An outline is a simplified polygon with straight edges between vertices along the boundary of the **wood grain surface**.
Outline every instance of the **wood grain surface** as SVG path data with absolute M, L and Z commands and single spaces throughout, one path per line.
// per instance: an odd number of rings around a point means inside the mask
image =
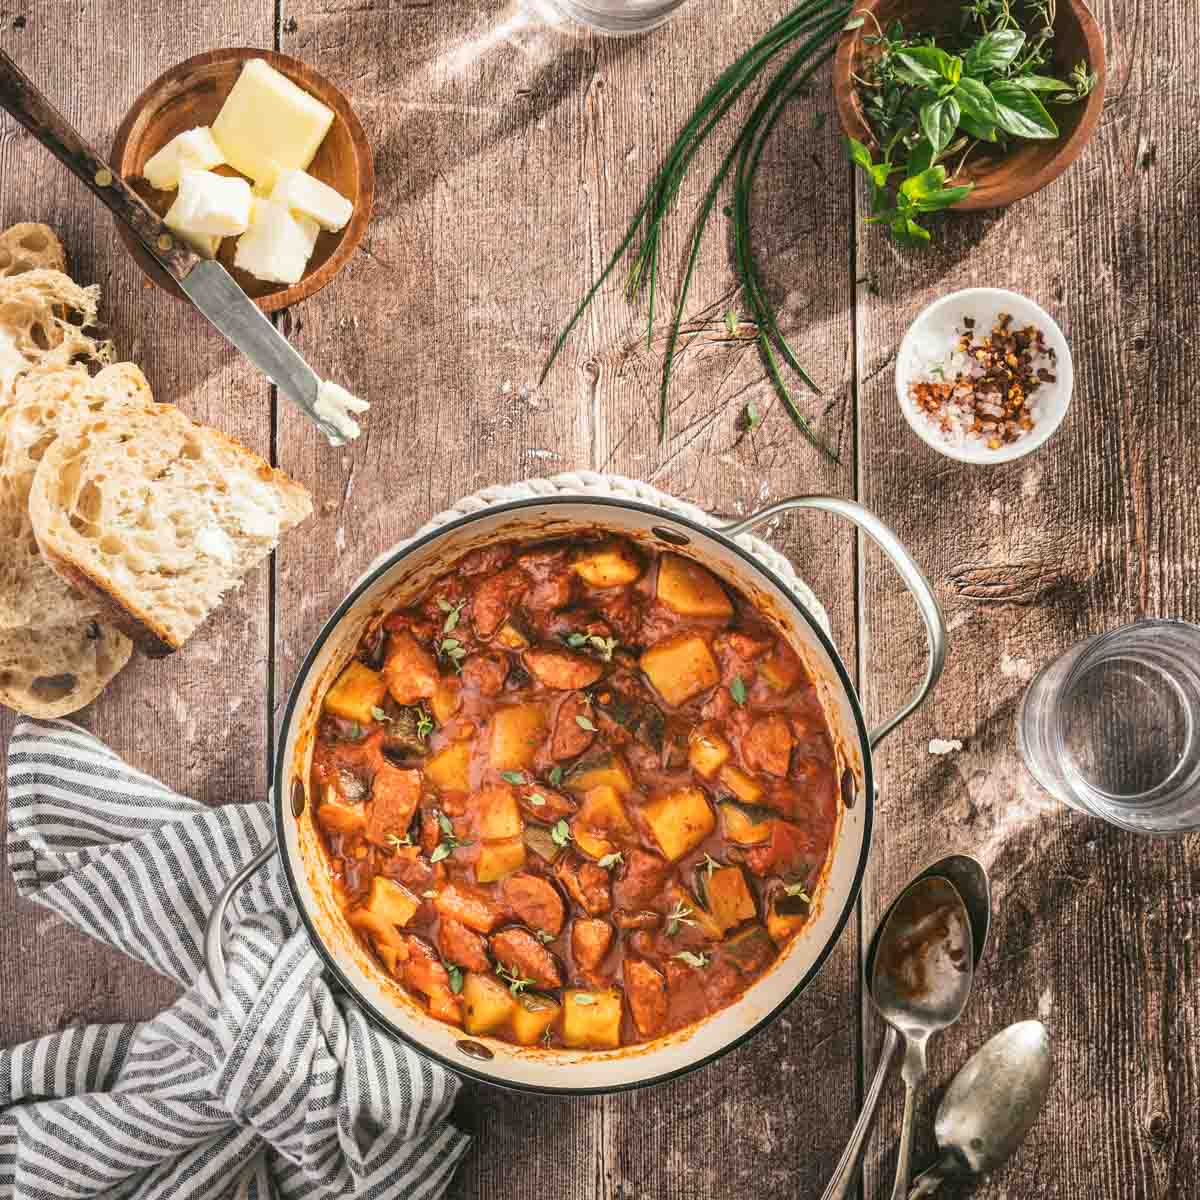
M 901 253 L 858 225 L 864 202 L 840 149 L 828 72 L 787 113 L 765 155 L 757 203 L 758 250 L 787 329 L 824 393 L 804 400 L 841 457 L 831 465 L 799 438 L 765 383 L 753 347 L 728 336 L 723 316 L 739 304 L 719 213 L 697 268 L 672 396 L 671 441 L 660 449 L 654 424 L 663 329 L 645 346 L 643 314 L 607 287 L 543 387 L 536 377 L 554 336 L 624 230 L 652 167 L 714 75 L 788 8 L 784 0 L 694 1 L 655 35 L 612 41 L 523 24 L 514 5 L 353 0 L 92 0 L 68 10 L 50 0 L 0 0 L 0 43 L 90 139 L 107 146 L 127 107 L 151 79 L 188 55 L 227 45 L 257 45 L 301 58 L 344 89 L 376 153 L 376 213 L 357 254 L 321 295 L 276 317 L 313 366 L 375 402 L 363 439 L 332 450 L 196 317 L 148 286 L 117 240 L 107 214 L 15 124 L 0 117 L 0 224 L 44 219 L 61 233 L 78 279 L 99 282 L 118 349 L 142 364 L 157 392 L 266 453 L 313 489 L 317 515 L 180 655 L 133 665 L 83 719 L 118 750 L 177 789 L 214 803 L 264 795 L 274 731 L 296 668 L 321 622 L 372 557 L 461 496 L 486 485 L 584 467 L 638 476 L 718 512 L 743 513 L 795 492 L 830 492 L 860 499 L 894 527 L 932 577 L 952 627 L 947 675 L 933 701 L 881 750 L 878 832 L 861 911 L 816 983 L 768 1031 L 714 1065 L 663 1087 L 603 1100 L 530 1099 L 471 1085 L 458 1113 L 477 1138 L 450 1194 L 518 1200 L 715 1200 L 755 1194 L 817 1198 L 851 1127 L 882 1033 L 860 994 L 859 955 L 882 908 L 916 870 L 949 848 L 976 851 L 992 868 L 997 897 L 995 937 L 962 1025 L 934 1043 L 919 1142 L 922 1161 L 939 1092 L 970 1051 L 1004 1023 L 1039 1015 L 1050 1025 L 1058 1069 L 1049 1107 L 1014 1166 L 973 1191 L 985 1200 L 1190 1198 L 1200 1177 L 1200 966 L 1195 957 L 1200 841 L 1143 841 L 1057 807 L 1023 774 L 1012 739 L 1013 708 L 1033 670 L 1076 640 L 1144 614 L 1200 619 L 1200 592 L 1190 583 L 1200 539 L 1192 479 L 1200 468 L 1193 404 L 1200 239 L 1192 198 L 1200 139 L 1200 58 L 1184 7 L 1102 4 L 1110 83 L 1100 128 L 1083 158 L 1053 186 L 1005 212 L 946 217 L 928 254 Z M 1058 315 L 1075 351 L 1076 399 L 1061 432 L 1031 459 L 994 469 L 955 465 L 917 442 L 900 420 L 891 384 L 894 351 L 910 319 L 935 295 L 976 282 L 1025 291 Z M 146 1015 L 170 1000 L 171 987 L 22 901 L 0 871 L 0 1042 L 11 1043 L 70 1023 Z M 829 519 L 812 516 L 769 530 L 824 601 L 873 721 L 895 708 L 919 676 L 923 643 L 916 614 L 882 559 Z M 865 1197 L 889 1195 L 900 1088 L 891 1090 L 865 1172 Z M 687 220 L 720 150 L 705 149 L 663 246 L 667 292 L 676 280 Z M 960 753 L 931 756 L 931 737 L 961 738 Z M 737 418 L 752 400 L 765 420 L 744 434 Z

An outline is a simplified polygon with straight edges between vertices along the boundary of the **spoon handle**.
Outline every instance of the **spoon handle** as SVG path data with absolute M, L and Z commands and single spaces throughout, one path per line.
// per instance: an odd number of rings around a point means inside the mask
M 911 1162 L 915 1117 L 917 1080 L 906 1080 L 906 1089 L 905 1104 L 897 1157 L 895 1180 L 891 1200 L 906 1200 L 908 1193 L 908 1183 L 911 1172 Z
M 865 1096 L 862 1110 L 843 1154 L 823 1195 L 821 1200 L 847 1200 L 853 1194 L 856 1179 L 867 1141 L 874 1127 L 885 1085 L 891 1073 L 900 1039 L 895 1029 L 888 1025 L 874 1078 Z

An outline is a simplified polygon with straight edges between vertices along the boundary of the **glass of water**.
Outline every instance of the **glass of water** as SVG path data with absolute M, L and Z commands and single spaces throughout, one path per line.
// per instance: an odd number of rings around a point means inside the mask
M 526 9 L 537 16 L 551 14 L 569 18 L 597 32 L 610 35 L 624 35 L 644 33 L 661 25 L 683 4 L 685 0 L 525 0 Z
M 1030 684 L 1017 716 L 1017 743 L 1029 771 L 1045 789 L 1061 801 L 1129 830 L 1148 834 L 1173 835 L 1200 830 L 1200 627 L 1183 621 L 1153 619 L 1140 621 L 1082 643 L 1042 669 Z

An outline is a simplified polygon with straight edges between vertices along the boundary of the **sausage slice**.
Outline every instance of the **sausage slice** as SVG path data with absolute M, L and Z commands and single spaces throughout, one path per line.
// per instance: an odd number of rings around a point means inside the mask
M 553 956 L 529 931 L 519 928 L 508 928 L 490 936 L 490 945 L 493 957 L 512 975 L 528 980 L 536 986 L 545 989 L 556 989 L 562 986 L 561 970 Z
M 660 972 L 644 960 L 626 959 L 624 965 L 625 992 L 634 1021 L 640 1035 L 644 1038 L 652 1038 L 661 1033 L 666 1022 L 668 1007 L 666 981 Z
M 554 885 L 544 878 L 525 872 L 520 872 L 506 878 L 501 885 L 502 896 L 507 906 L 518 919 L 535 929 L 557 936 L 561 932 L 565 919 L 565 908 L 562 898 Z

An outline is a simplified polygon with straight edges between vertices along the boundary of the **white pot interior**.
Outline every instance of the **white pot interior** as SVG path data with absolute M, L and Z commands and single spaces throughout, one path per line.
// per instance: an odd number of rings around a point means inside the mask
M 738 1043 L 779 1010 L 811 980 L 837 938 L 857 898 L 869 846 L 872 806 L 872 789 L 866 736 L 844 670 L 793 596 L 743 553 L 703 530 L 664 512 L 624 502 L 565 498 L 488 509 L 394 555 L 381 558 L 329 622 L 299 676 L 287 712 L 275 783 L 281 850 L 297 901 L 317 942 L 345 986 L 375 1018 L 455 1069 L 501 1085 L 548 1091 L 605 1091 L 651 1083 L 694 1067 Z M 372 620 L 413 597 L 471 548 L 496 540 L 559 537 L 599 528 L 618 532 L 644 544 L 666 547 L 656 529 L 689 539 L 686 547 L 671 539 L 672 547 L 699 560 L 760 604 L 803 657 L 820 690 L 842 771 L 850 773 L 842 794 L 853 802 L 842 811 L 814 918 L 773 967 L 735 1003 L 694 1026 L 644 1046 L 607 1052 L 527 1049 L 488 1038 L 467 1039 L 462 1031 L 436 1020 L 411 1001 L 358 942 L 334 900 L 311 804 L 300 805 L 300 784 L 307 795 L 313 736 L 323 693 L 343 667 Z

